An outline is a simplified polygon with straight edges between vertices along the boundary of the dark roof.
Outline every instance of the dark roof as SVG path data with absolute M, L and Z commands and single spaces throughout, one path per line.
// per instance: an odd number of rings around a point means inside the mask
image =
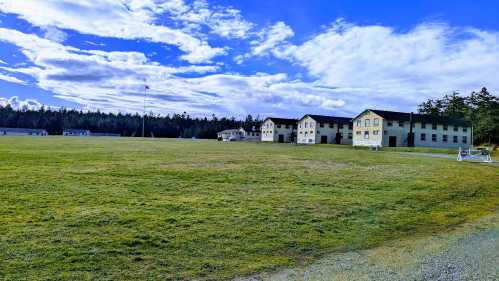
M 10 128 L 2 127 L 1 126 L 0 131 L 14 132 L 23 133 L 46 133 L 46 130 L 44 129 L 38 129 L 20 128 Z
M 301 118 L 309 117 L 320 123 L 331 123 L 348 124 L 352 122 L 352 118 L 348 117 L 337 117 L 333 116 L 317 115 L 308 114 Z
M 462 126 L 471 126 L 471 123 L 463 119 L 447 117 L 443 116 L 437 116 L 422 114 L 413 113 L 413 118 L 414 122 L 434 123 L 443 124 Z M 383 118 L 388 120 L 409 121 L 410 119 L 410 113 L 398 112 L 381 110 L 367 109 L 357 116 L 354 118 L 356 118 L 365 112 L 370 111 L 378 115 Z
M 291 125 L 295 125 L 296 124 L 298 120 L 297 119 L 279 118 L 271 117 L 269 117 L 265 119 L 264 122 L 267 120 L 271 120 L 273 122 L 277 124 Z

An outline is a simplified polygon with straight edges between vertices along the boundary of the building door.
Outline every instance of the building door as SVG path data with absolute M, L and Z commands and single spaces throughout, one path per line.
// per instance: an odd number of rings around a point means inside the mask
M 389 147 L 396 147 L 397 145 L 397 140 L 396 136 L 389 136 Z
M 413 133 L 408 133 L 408 147 L 414 147 L 415 145 L 414 138 L 415 140 L 415 134 Z
M 321 136 L 321 144 L 327 144 L 328 143 L 328 139 L 327 136 Z
M 337 144 L 341 144 L 342 134 L 340 133 L 336 133 L 335 143 Z
M 278 136 L 278 142 L 280 143 L 284 143 L 284 135 L 280 134 Z

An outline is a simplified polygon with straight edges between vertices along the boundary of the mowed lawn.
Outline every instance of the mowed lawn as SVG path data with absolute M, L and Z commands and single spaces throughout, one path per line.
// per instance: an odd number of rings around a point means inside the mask
M 400 238 L 443 232 L 459 224 L 491 213 L 499 207 L 499 166 L 487 164 L 460 163 L 446 159 L 415 157 L 388 152 L 375 152 L 334 145 L 302 146 L 291 145 L 156 139 L 46 137 L 42 138 L 2 137 L 0 141 L 0 280 L 220 280 L 283 267 L 292 267 L 331 252 L 368 248 Z

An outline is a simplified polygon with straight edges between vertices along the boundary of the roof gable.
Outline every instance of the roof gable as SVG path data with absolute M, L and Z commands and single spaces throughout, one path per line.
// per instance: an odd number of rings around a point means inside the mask
M 316 122 L 323 123 L 333 123 L 346 124 L 351 123 L 352 118 L 348 117 L 340 117 L 332 116 L 318 115 L 308 114 L 303 117 L 299 120 L 302 120 L 307 117 L 309 117 L 316 121 Z
M 460 126 L 472 126 L 468 121 L 461 119 L 443 116 L 437 116 L 422 114 L 413 113 L 413 122 L 433 123 L 453 125 Z M 361 113 L 354 118 L 355 119 L 362 115 L 366 112 L 369 111 L 374 113 L 385 119 L 389 120 L 406 121 L 410 121 L 411 113 L 400 112 L 381 110 L 370 109 L 366 109 Z

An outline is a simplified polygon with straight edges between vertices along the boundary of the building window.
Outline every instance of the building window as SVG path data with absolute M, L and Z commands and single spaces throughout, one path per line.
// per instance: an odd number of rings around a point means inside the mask
M 467 127 L 463 127 L 463 132 L 467 132 Z
M 314 141 L 311 139 L 309 139 L 309 143 L 312 143 Z
M 357 127 L 360 127 L 361 125 L 361 120 L 359 119 L 357 119 L 356 124 Z
M 279 124 L 278 123 L 277 128 L 281 128 L 281 124 Z
M 373 133 L 373 135 L 379 135 L 379 130 L 374 130 Z
M 324 123 L 319 123 L 319 125 L 322 129 L 324 127 Z
M 300 130 L 299 134 L 303 134 L 302 130 L 301 132 Z
M 311 130 L 310 133 L 311 134 L 313 134 L 315 132 Z
M 404 121 L 399 121 L 399 127 L 404 127 Z
M 388 121 L 387 124 L 389 127 L 393 126 L 393 121 Z
M 364 134 L 364 139 L 369 139 L 369 131 L 365 131 Z
M 424 129 L 426 128 L 426 123 L 424 122 L 421 123 L 421 128 Z
M 420 140 L 422 141 L 426 141 L 426 134 L 424 133 L 423 132 L 420 136 Z
M 334 124 L 333 123 L 329 123 L 329 128 L 334 128 Z
M 320 134 L 320 131 L 317 131 L 317 134 Z
M 446 131 L 448 130 L 448 125 L 446 124 L 443 125 L 443 130 Z
M 353 124 L 351 123 L 348 124 L 348 129 L 352 130 L 353 128 Z
M 285 128 L 288 129 L 289 129 L 289 125 L 285 125 Z
M 457 126 L 453 126 L 453 130 L 454 132 L 458 132 L 459 127 Z
M 308 126 L 308 122 L 305 122 L 304 125 L 305 128 L 309 127 Z
M 362 132 L 360 131 L 356 131 L 356 135 L 361 135 Z
M 432 130 L 437 130 L 437 125 L 438 124 L 434 123 L 432 125 Z
M 453 141 L 454 143 L 458 143 L 458 136 L 453 136 Z
M 467 143 L 467 136 L 462 136 L 462 143 Z
M 435 142 L 437 141 L 437 135 L 436 134 L 432 134 L 432 141 Z
M 373 122 L 373 126 L 379 126 L 379 118 L 374 118 Z
M 365 119 L 365 127 L 369 127 L 370 125 L 370 119 Z
M 353 138 L 353 134 L 352 133 L 348 133 L 348 139 L 352 139 Z
M 442 141 L 445 142 L 449 141 L 448 140 L 448 136 L 447 135 L 443 135 Z
M 388 131 L 386 130 L 384 130 L 384 135 L 387 135 L 388 133 Z
M 306 137 L 308 134 L 308 132 L 303 133 L 305 134 Z
M 314 123 L 312 122 L 310 122 L 310 128 L 313 128 L 314 127 Z

